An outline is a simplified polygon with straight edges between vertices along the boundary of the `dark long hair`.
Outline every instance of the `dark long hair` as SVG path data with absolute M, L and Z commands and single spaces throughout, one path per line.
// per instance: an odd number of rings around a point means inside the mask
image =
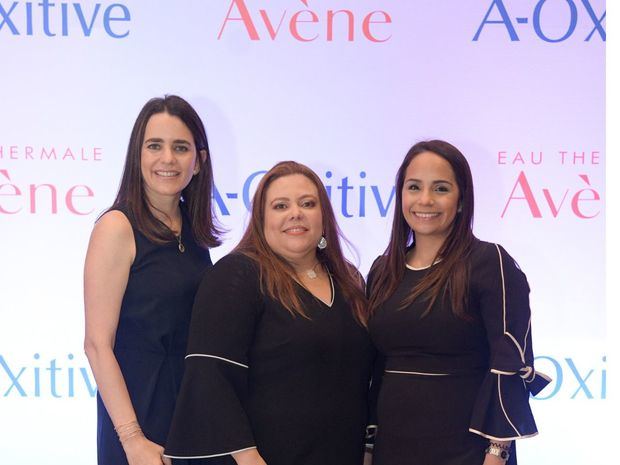
M 235 250 L 255 260 L 259 264 L 261 279 L 261 290 L 271 297 L 279 301 L 289 312 L 306 317 L 295 287 L 295 272 L 289 264 L 271 249 L 267 242 L 264 232 L 266 193 L 270 185 L 280 177 L 297 174 L 307 177 L 317 188 L 323 223 L 324 233 L 328 245 L 324 250 L 317 250 L 317 257 L 321 264 L 328 270 L 350 304 L 354 317 L 365 326 L 367 319 L 367 305 L 363 290 L 363 283 L 361 277 L 353 265 L 346 260 L 342 251 L 340 240 L 344 238 L 337 224 L 331 203 L 324 186 L 317 175 L 309 167 L 293 161 L 284 161 L 277 164 L 267 172 L 261 180 L 253 197 L 250 222 L 240 242 Z
M 194 175 L 187 187 L 182 192 L 182 198 L 191 223 L 192 232 L 197 243 L 206 248 L 220 245 L 219 235 L 222 233 L 216 224 L 212 203 L 213 179 L 212 167 L 206 132 L 200 117 L 191 105 L 179 96 L 167 95 L 162 98 L 153 98 L 146 103 L 140 112 L 134 124 L 128 146 L 122 178 L 117 196 L 110 210 L 121 207 L 127 210 L 135 227 L 154 243 L 163 243 L 175 240 L 174 233 L 163 222 L 156 218 L 152 211 L 155 207 L 151 205 L 145 191 L 141 168 L 141 152 L 148 120 L 155 114 L 164 113 L 178 117 L 189 129 L 194 139 L 197 161 L 200 168 L 198 173 Z
M 450 296 L 453 312 L 458 316 L 465 319 L 471 318 L 467 313 L 467 291 L 469 279 L 468 258 L 475 238 L 472 230 L 474 210 L 474 196 L 471 170 L 464 155 L 454 146 L 442 140 L 432 140 L 417 143 L 408 151 L 397 173 L 395 187 L 395 200 L 393 223 L 389 244 L 382 257 L 376 261 L 371 271 L 372 281 L 370 296 L 370 310 L 371 314 L 395 292 L 405 273 L 407 251 L 415 245 L 415 233 L 411 230 L 402 213 L 402 192 L 406 170 L 413 159 L 422 152 L 431 152 L 445 159 L 451 165 L 459 190 L 459 210 L 454 220 L 447 238 L 439 250 L 436 260 L 441 260 L 434 265 L 418 285 L 414 287 L 402 303 L 403 308 L 422 296 L 428 300 L 427 313 L 438 297 Z

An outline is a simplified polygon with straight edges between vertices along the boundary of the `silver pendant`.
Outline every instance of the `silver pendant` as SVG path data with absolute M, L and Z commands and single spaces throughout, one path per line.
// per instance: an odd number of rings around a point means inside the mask
M 316 279 L 317 277 L 317 273 L 313 270 L 315 269 L 311 269 L 306 271 L 306 275 L 311 279 Z

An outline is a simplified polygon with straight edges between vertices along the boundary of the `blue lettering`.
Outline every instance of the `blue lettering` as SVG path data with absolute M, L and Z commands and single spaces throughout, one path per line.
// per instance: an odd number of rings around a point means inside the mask
M 385 217 L 389 209 L 390 205 L 394 198 L 395 194 L 395 189 L 396 188 L 392 187 L 387 203 L 384 205 L 379 191 L 378 186 L 371 186 L 371 190 L 373 193 L 378 208 L 380 213 L 381 217 Z
M 474 37 L 472 41 L 478 41 L 480 35 L 484 26 L 487 24 L 502 24 L 505 26 L 508 33 L 511 41 L 519 41 L 519 38 L 514 28 L 504 4 L 503 5 L 503 0 L 493 0 L 487 12 Z M 494 7 L 496 7 L 501 17 L 501 20 L 489 20 L 489 17 Z
M 579 392 L 579 391 L 583 390 L 585 394 L 588 399 L 592 399 L 594 398 L 591 392 L 587 386 L 586 383 L 588 379 L 594 371 L 592 368 L 583 379 L 571 358 L 566 358 L 565 360 L 573 373 L 579 385 L 577 389 L 570 398 L 574 399 Z
M 583 4 L 585 8 L 593 22 L 594 28 L 586 38 L 585 41 L 589 41 L 594 33 L 598 32 L 602 40 L 606 42 L 606 32 L 602 25 L 602 21 L 606 18 L 606 12 L 605 10 L 600 18 L 597 16 L 588 0 L 582 0 L 582 4 Z
M 360 217 L 365 217 L 365 186 L 361 185 L 359 189 L 360 193 L 359 214 Z M 366 179 L 366 172 L 361 170 L 360 174 L 360 178 L 364 179 L 365 177 Z
M 7 12 L 1 2 L 0 4 L 0 14 L 2 21 L 0 24 L 0 29 L 1 31 L 5 23 L 11 31 L 13 35 L 19 35 L 19 32 L 13 22 L 10 18 L 10 16 L 13 11 L 18 4 L 17 1 L 13 3 Z
M 221 214 L 225 216 L 229 216 L 230 212 L 226 206 L 222 197 L 217 188 L 217 187 L 214 186 L 213 191 L 213 200 L 215 200 L 215 204 L 219 207 Z
M 14 387 L 19 393 L 21 397 L 28 397 L 25 391 L 22 387 L 18 380 L 27 368 L 22 367 L 18 374 L 15 376 L 2 355 L 0 355 L 0 364 L 9 378 L 11 384 L 4 394 L 6 398 Z
M 347 198 L 348 190 L 352 190 L 354 188 L 348 185 L 348 177 L 344 177 L 341 181 L 341 185 L 336 188 L 342 191 L 341 202 L 341 212 L 344 217 L 349 218 L 354 215 L 348 213 L 347 208 Z
M 51 0 L 40 0 L 40 3 L 23 2 L 24 14 L 21 18 L 18 11 L 17 15 L 12 15 L 22 2 L 16 1 L 12 2 L 8 8 L 0 1 L 0 31 L 5 29 L 14 35 L 20 35 L 20 31 L 17 26 L 21 21 L 25 21 L 25 35 L 30 36 L 36 36 L 35 25 L 39 27 L 39 33 L 48 37 L 55 37 L 59 29 L 61 35 L 65 37 L 70 35 L 73 21 L 74 30 L 80 31 L 84 37 L 91 37 L 96 28 L 97 21 L 101 23 L 102 28 L 109 37 L 119 39 L 127 37 L 131 31 L 128 26 L 124 28 L 118 23 L 127 23 L 131 21 L 131 14 L 127 6 L 116 2 L 106 7 L 101 16 L 98 12 L 103 9 L 101 3 L 87 3 L 94 4 L 92 14 L 87 14 L 84 9 L 83 2 L 69 3 L 55 3 Z M 35 7 L 40 15 L 40 22 L 34 11 Z M 59 4 L 59 9 L 55 8 Z
M 87 389 L 90 396 L 90 397 L 94 397 L 96 394 L 97 388 L 95 383 L 93 382 L 91 383 L 90 377 L 86 368 L 82 367 L 79 369 L 84 381 L 84 383 Z
M 540 23 L 540 17 L 543 5 L 545 4 L 547 0 L 539 0 L 535 7 L 533 15 L 533 26 L 536 33 L 542 40 L 552 43 L 564 41 L 565 40 L 572 35 L 576 27 L 578 15 L 577 9 L 573 1 L 574 0 L 565 0 L 569 7 L 570 11 L 570 22 L 566 33 L 561 37 L 557 39 L 552 39 L 546 36 L 542 31 Z
M 562 369 L 560 365 L 554 358 L 546 356 L 538 356 L 534 358 L 535 362 L 539 360 L 547 360 L 551 362 L 555 369 L 555 376 L 551 376 L 555 384 L 553 391 L 548 395 L 544 397 L 537 395 L 536 397 L 532 397 L 532 399 L 537 400 L 546 400 L 551 398 L 555 396 L 559 391 L 562 385 L 563 379 L 563 373 Z
M 92 31 L 95 21 L 97 15 L 101 4 L 97 3 L 95 6 L 95 8 L 90 20 L 90 24 L 87 24 L 81 5 L 78 3 L 74 3 L 74 8 L 79 21 L 83 32 L 85 37 L 89 37 L 91 35 Z
M 245 206 L 247 210 L 250 210 L 251 208 L 250 190 L 251 184 L 256 177 L 264 175 L 268 171 L 264 170 L 260 170 L 262 171 L 257 171 L 251 174 L 246 180 L 243 186 L 242 195 L 243 201 Z
M 108 35 L 114 38 L 120 39 L 129 36 L 129 28 L 123 33 L 116 33 L 112 30 L 111 25 L 112 22 L 129 22 L 131 18 L 130 12 L 127 7 L 121 4 L 113 4 L 106 9 L 104 13 L 104 21 L 103 19 L 104 28 Z M 112 10 L 116 8 L 122 9 L 122 16 L 114 17 L 112 15 Z
M 39 3 L 39 6 L 41 6 L 43 11 L 43 28 L 45 35 L 51 37 L 57 35 L 51 32 L 49 28 L 49 8 L 56 5 L 53 3 L 49 3 L 49 0 L 43 0 L 42 3 Z

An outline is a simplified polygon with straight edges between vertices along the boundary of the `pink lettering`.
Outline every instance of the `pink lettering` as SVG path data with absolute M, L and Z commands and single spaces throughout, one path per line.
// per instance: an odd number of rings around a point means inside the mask
M 67 148 L 62 158 L 63 161 L 68 158 L 70 158 L 73 160 L 75 160 L 75 157 L 72 152 L 70 148 Z
M 534 218 L 542 218 L 541 212 L 537 204 L 530 186 L 527 180 L 525 173 L 521 171 L 514 186 L 501 215 L 502 219 L 503 218 L 510 204 L 514 200 L 525 200 Z M 515 192 L 519 186 L 523 194 L 522 197 L 515 196 Z
M 590 219 L 595 217 L 599 215 L 600 210 L 595 213 L 588 215 L 583 212 L 580 207 L 580 202 L 586 202 L 599 201 L 600 197 L 599 193 L 595 190 L 591 188 L 585 188 L 587 189 L 582 189 L 576 192 L 572 199 L 571 205 L 573 213 L 577 216 L 583 219 Z M 589 187 L 590 183 L 588 176 L 584 174 L 580 174 L 579 176 Z M 581 198 L 584 193 L 590 193 L 592 197 L 586 198 Z
M 557 217 L 558 214 L 564 202 L 569 191 L 567 188 L 557 208 L 549 190 L 549 189 L 544 188 L 543 191 L 544 196 L 550 208 L 553 217 Z
M 52 159 L 56 160 L 57 158 L 56 153 L 56 149 L 51 147 L 51 151 L 48 152 L 46 148 L 44 146 L 41 150 L 41 161 L 45 158 L 49 160 Z
M 6 183 L 4 184 L 0 184 L 0 196 L 6 196 L 17 197 L 21 196 L 21 192 L 19 188 L 15 185 L 10 183 Z M 15 214 L 19 212 L 23 207 L 20 207 L 16 209 L 10 210 L 4 207 L 0 203 L 0 213 L 5 214 Z M 5 176 L 6 180 L 10 181 L 10 177 L 8 171 L 0 168 L 0 175 Z M 13 193 L 3 193 L 2 191 L 5 186 L 13 189 Z
M 90 198 L 94 197 L 94 193 L 90 187 L 83 185 L 77 185 L 72 187 L 67 191 L 65 199 L 66 201 L 66 205 L 69 211 L 77 215 L 87 215 L 93 212 L 94 207 L 87 211 L 79 211 L 76 207 L 74 203 L 74 198 Z M 75 192 L 80 188 L 86 193 Z
M 275 39 L 279 31 L 283 21 L 286 14 L 286 9 L 283 13 L 278 24 L 277 28 L 275 30 L 268 15 L 265 10 L 260 10 L 260 14 L 272 40 L 276 40 Z
M 317 23 L 319 20 L 318 16 L 313 11 L 307 10 L 303 10 L 294 14 L 291 19 L 290 24 L 290 31 L 293 37 L 297 40 L 304 42 L 308 42 L 316 40 L 319 36 L 318 33 L 311 37 L 304 37 L 299 33 L 298 26 L 299 23 Z M 311 15 L 311 19 L 302 20 L 298 17 L 305 13 L 309 13 Z
M 381 39 L 372 33 L 371 28 L 371 24 L 389 24 L 393 21 L 390 16 L 387 12 L 383 11 L 373 11 L 368 14 L 364 19 L 362 24 L 362 28 L 364 36 L 370 41 L 378 43 L 388 41 L 392 37 L 391 34 L 386 37 Z M 373 20 L 372 17 L 380 14 L 384 18 L 381 20 Z
M 352 11 L 348 10 L 339 10 L 335 11 L 331 10 L 328 10 L 327 15 L 327 41 L 333 41 L 333 32 L 334 28 L 333 25 L 335 16 L 340 13 L 345 13 L 348 18 L 348 41 L 354 41 L 354 16 Z
M 216 39 L 221 40 L 222 35 L 226 26 L 229 21 L 242 21 L 251 40 L 260 40 L 260 38 L 244 0 L 232 0 L 226 16 Z M 240 17 L 231 17 L 232 10 L 236 5 L 237 11 L 240 15 Z
M 27 159 L 34 160 L 34 156 L 32 155 L 34 151 L 34 147 L 30 146 L 26 146 L 25 149 L 25 159 Z
M 100 161 L 103 159 L 101 158 L 102 152 L 102 148 L 94 148 L 93 151 L 93 160 L 96 161 Z
M 51 214 L 57 214 L 58 210 L 57 199 L 57 192 L 55 186 L 51 184 L 44 184 L 38 185 L 30 184 L 30 213 L 36 213 L 36 203 L 37 199 L 36 192 L 42 187 L 48 187 L 50 194 Z

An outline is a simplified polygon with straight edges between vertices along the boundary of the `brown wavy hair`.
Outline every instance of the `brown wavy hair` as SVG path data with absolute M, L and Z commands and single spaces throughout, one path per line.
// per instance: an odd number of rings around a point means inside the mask
M 404 308 L 421 296 L 428 301 L 427 314 L 437 299 L 449 296 L 454 314 L 469 321 L 471 317 L 467 312 L 467 293 L 469 281 L 469 258 L 475 237 L 472 230 L 474 210 L 474 197 L 473 182 L 470 167 L 465 157 L 456 147 L 442 140 L 417 142 L 407 153 L 396 175 L 394 212 L 392 228 L 389 244 L 383 255 L 374 263 L 369 275 L 372 281 L 369 297 L 370 312 L 371 316 L 383 302 L 393 295 L 404 276 L 406 265 L 406 255 L 409 249 L 415 246 L 415 233 L 411 230 L 402 213 L 402 193 L 407 167 L 416 156 L 424 152 L 431 152 L 441 157 L 449 163 L 454 173 L 459 191 L 459 211 L 455 218 L 448 236 L 439 250 L 435 261 L 439 260 L 403 301 L 401 307 Z
M 362 325 L 366 325 L 367 317 L 367 303 L 363 288 L 363 281 L 358 271 L 343 255 L 340 240 L 346 241 L 337 224 L 332 206 L 323 184 L 314 171 L 302 164 L 292 161 L 284 161 L 278 163 L 263 176 L 253 197 L 250 222 L 240 242 L 234 250 L 251 258 L 259 264 L 262 292 L 280 302 L 292 315 L 300 315 L 307 318 L 296 290 L 295 270 L 283 258 L 274 252 L 268 244 L 264 232 L 266 194 L 270 185 L 280 177 L 299 174 L 309 179 L 317 188 L 323 223 L 323 235 L 327 241 L 327 247 L 322 250 L 317 249 L 317 259 L 328 270 L 350 304 L 353 315 Z
M 214 185 L 212 167 L 206 132 L 201 119 L 192 106 L 182 98 L 175 95 L 167 95 L 162 98 L 153 98 L 146 103 L 140 112 L 133 126 L 128 146 L 122 178 L 117 196 L 110 210 L 124 208 L 131 217 L 133 225 L 150 240 L 156 243 L 163 243 L 175 241 L 174 232 L 153 214 L 154 206 L 150 203 L 146 194 L 141 169 L 141 152 L 148 120 L 155 114 L 164 113 L 178 117 L 188 128 L 193 136 L 197 154 L 197 159 L 200 169 L 182 192 L 182 198 L 191 223 L 192 232 L 197 243 L 204 248 L 219 246 L 221 231 L 216 223 L 212 200 L 212 194 Z

